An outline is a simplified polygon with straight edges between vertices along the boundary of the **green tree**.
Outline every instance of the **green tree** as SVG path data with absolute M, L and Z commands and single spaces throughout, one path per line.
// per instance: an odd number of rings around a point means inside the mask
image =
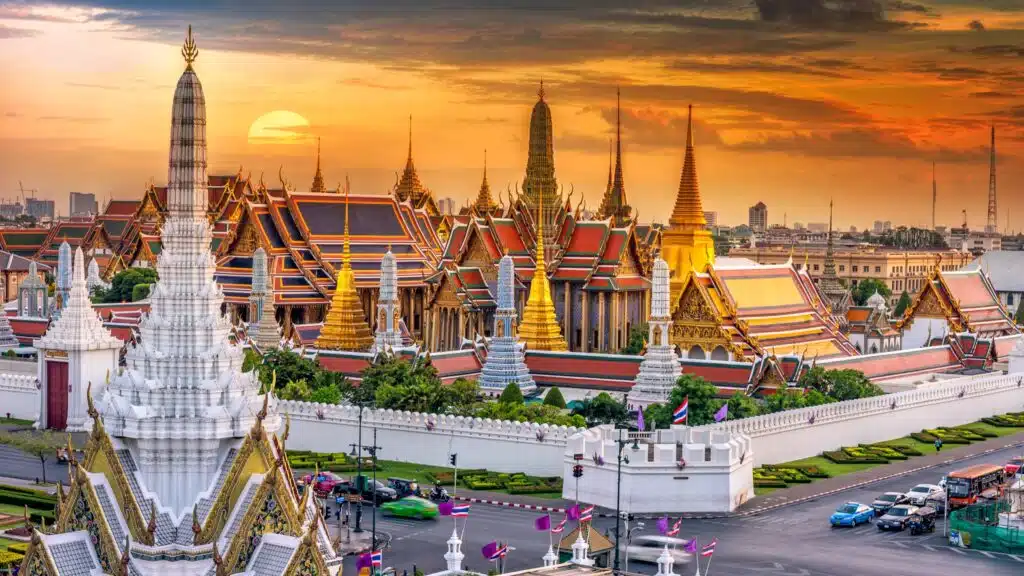
M 645 346 L 649 330 L 647 323 L 631 327 L 629 334 L 627 345 L 619 352 L 624 355 L 637 355 L 641 354 Z
M 39 459 L 42 472 L 42 482 L 46 484 L 46 463 L 49 458 L 56 457 L 57 449 L 66 445 L 66 440 L 60 435 L 48 430 L 13 433 L 0 433 L 0 443 L 22 451 Z
M 553 406 L 560 409 L 566 409 L 566 403 L 563 396 L 558 387 L 552 387 L 545 395 L 543 403 L 546 405 Z
M 902 317 L 905 312 L 912 302 L 910 296 L 905 289 L 901 294 L 894 309 L 893 314 L 894 317 Z
M 851 292 L 852 298 L 856 306 L 864 306 L 869 298 L 876 292 L 887 299 L 891 296 L 891 291 L 887 285 L 882 281 L 877 279 L 867 279 L 859 281 Z
M 275 390 L 275 393 L 278 398 L 285 400 L 306 401 L 310 401 L 312 395 L 312 391 L 305 380 L 302 379 L 298 380 L 289 380 L 284 387 Z
M 154 284 L 158 279 L 157 271 L 153 268 L 139 268 L 133 267 L 121 271 L 116 274 L 112 280 L 110 288 L 105 292 L 103 300 L 107 303 L 126 302 L 132 301 L 133 290 L 137 284 Z
M 713 416 L 722 403 L 715 399 L 717 388 L 702 378 L 691 374 L 683 374 L 677 381 L 675 386 L 670 393 L 667 414 L 670 424 L 672 410 L 681 404 L 684 398 L 688 398 L 688 424 L 694 426 L 702 425 L 713 422 Z
M 143 300 L 149 296 L 151 288 L 151 284 L 137 284 L 132 288 L 131 301 L 136 302 Z
M 479 418 L 488 418 L 498 420 L 505 420 L 564 426 L 583 427 L 587 424 L 585 420 L 581 415 L 575 414 L 570 415 L 555 407 L 538 403 L 526 405 L 495 402 L 483 404 L 477 408 L 474 415 Z
M 881 395 L 884 393 L 880 388 L 869 380 L 862 372 L 854 370 L 826 370 L 820 367 L 816 366 L 804 374 L 799 381 L 800 386 L 816 392 L 833 401 L 842 401 Z
M 1020 325 L 1024 325 L 1024 305 L 1018 303 L 1018 306 L 1014 318 L 1016 324 Z
M 655 429 L 660 428 L 668 428 L 672 423 L 672 410 L 668 405 L 656 403 L 647 406 L 644 412 L 644 416 L 645 422 L 649 428 Z
M 285 349 L 272 349 L 263 354 L 262 361 L 259 365 L 259 378 L 264 387 L 268 386 L 276 373 L 277 382 L 302 381 L 306 383 L 314 382 L 317 374 L 321 369 L 315 361 L 304 357 L 293 351 Z
M 309 400 L 312 402 L 327 404 L 340 404 L 342 399 L 341 390 L 335 386 L 325 386 L 314 389 L 310 395 Z
M 750 417 L 759 415 L 762 411 L 761 405 L 756 401 L 742 392 L 735 392 L 728 400 L 728 417 L 731 419 L 737 419 Z
M 497 402 L 504 404 L 524 404 L 524 399 L 521 391 L 517 383 L 513 382 L 507 384 L 500 396 Z
M 628 412 L 625 404 L 616 400 L 607 393 L 603 392 L 592 398 L 587 398 L 582 401 L 581 405 L 574 409 L 573 413 L 581 416 L 585 419 L 588 426 L 593 426 L 601 424 L 611 424 L 621 427 L 627 426 Z
M 442 411 L 445 412 L 458 415 L 470 415 L 473 407 L 480 395 L 479 385 L 477 381 L 464 378 L 458 378 L 450 384 L 444 387 L 446 401 L 446 405 Z

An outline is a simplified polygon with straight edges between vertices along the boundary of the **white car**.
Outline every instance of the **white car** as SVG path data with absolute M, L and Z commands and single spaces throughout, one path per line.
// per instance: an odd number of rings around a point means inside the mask
M 918 484 L 905 494 L 912 504 L 919 506 L 923 506 L 928 498 L 940 493 L 942 490 L 939 486 L 932 484 Z
M 628 560 L 640 562 L 655 563 L 667 545 L 670 554 L 673 558 L 675 563 L 680 564 L 690 562 L 694 557 L 684 550 L 687 540 L 658 535 L 643 535 L 633 537 L 625 548 Z

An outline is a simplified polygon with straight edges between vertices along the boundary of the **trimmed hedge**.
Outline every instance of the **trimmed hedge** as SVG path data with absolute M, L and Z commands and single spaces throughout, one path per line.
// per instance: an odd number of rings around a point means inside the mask
M 780 480 L 774 479 L 760 479 L 754 478 L 754 488 L 786 488 L 787 486 L 786 482 Z
M 1018 412 L 1016 413 L 1010 413 L 989 418 L 983 418 L 982 422 L 990 425 L 1002 427 L 1024 427 L 1024 413 Z
M 843 448 L 842 450 L 822 452 L 822 456 L 834 463 L 839 464 L 852 464 L 856 463 L 883 464 L 888 463 L 888 460 L 880 456 L 866 453 L 862 456 L 855 456 L 848 454 Z
M 901 445 L 896 445 L 888 446 L 907 456 L 920 456 L 924 454 L 921 451 L 913 447 Z
M 56 496 L 52 496 L 41 492 L 34 494 L 27 493 L 24 491 L 11 491 L 5 486 L 0 488 L 0 503 L 18 506 L 22 506 L 27 505 L 31 510 L 32 508 L 43 510 L 53 509 L 56 504 Z

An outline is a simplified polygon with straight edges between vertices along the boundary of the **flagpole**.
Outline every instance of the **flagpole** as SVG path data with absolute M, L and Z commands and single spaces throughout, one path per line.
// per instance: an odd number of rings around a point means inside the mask
M 709 571 L 710 564 L 713 558 L 713 553 L 709 558 L 709 560 L 705 568 L 704 576 L 708 576 L 706 575 L 710 572 Z
M 693 540 L 694 544 L 695 553 L 695 562 L 697 570 L 696 572 L 696 576 L 701 576 L 700 567 L 700 549 L 699 542 L 697 536 L 694 536 Z

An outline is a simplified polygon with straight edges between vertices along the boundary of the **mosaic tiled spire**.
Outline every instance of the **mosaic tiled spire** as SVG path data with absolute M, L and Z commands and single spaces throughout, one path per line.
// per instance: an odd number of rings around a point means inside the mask
M 398 277 L 396 260 L 394 255 L 389 247 L 382 260 L 380 270 L 380 276 L 379 295 L 377 307 L 377 325 L 374 337 L 373 351 L 378 353 L 396 349 L 403 346 L 402 336 L 399 324 L 400 318 L 400 304 L 398 294 Z
M 272 279 L 268 271 L 267 254 L 263 248 L 255 248 L 253 255 L 253 272 L 252 289 L 250 295 L 250 316 L 249 337 L 259 350 L 263 351 L 278 347 L 281 339 L 280 329 L 274 313 L 274 295 Z
M 550 285 L 546 270 L 544 235 L 544 217 L 542 213 L 537 225 L 536 263 L 529 294 L 523 313 L 519 335 L 531 350 L 543 350 L 562 351 L 567 350 L 567 344 L 561 333 L 561 328 L 556 316 Z M 543 190 L 541 190 L 540 201 L 543 207 L 544 197 Z
M 619 227 L 626 226 L 630 221 L 632 210 L 628 204 L 625 189 L 622 165 L 621 132 L 621 109 L 620 94 L 617 90 L 616 128 L 614 172 L 610 172 L 609 185 L 598 212 L 598 219 L 611 218 L 613 226 Z
M 69 292 L 71 287 L 72 265 L 71 247 L 65 239 L 61 244 L 58 251 L 58 263 L 55 292 L 55 298 L 53 302 L 53 317 L 58 318 L 67 301 Z
M 536 221 L 547 218 L 545 224 L 551 225 L 557 209 L 562 205 L 556 182 L 553 148 L 553 128 L 551 111 L 545 99 L 544 85 L 542 81 L 538 94 L 538 99 L 532 110 L 529 128 L 528 159 L 522 189 L 524 200 L 531 214 Z
M 46 283 L 39 277 L 37 263 L 34 261 L 30 261 L 26 278 L 22 281 L 18 288 L 18 315 L 26 317 L 42 317 L 49 313 L 48 306 L 48 289 Z
M 515 304 L 515 276 L 513 259 L 507 253 L 500 261 L 499 265 L 497 291 L 497 306 L 494 317 L 494 327 L 487 351 L 487 355 L 479 381 L 481 389 L 499 395 L 509 383 L 516 383 L 523 392 L 535 391 L 536 386 L 525 363 L 523 349 L 517 334 L 517 312 Z
M 654 403 L 665 403 L 681 372 L 679 359 L 675 353 L 670 339 L 672 323 L 669 301 L 670 295 L 670 271 L 667 263 L 659 258 L 654 262 L 651 302 L 651 315 L 649 321 L 648 345 L 633 387 L 628 394 L 627 403 L 632 406 L 642 408 Z
M 317 142 L 317 155 L 316 170 L 311 185 L 310 193 L 325 193 L 327 192 L 321 168 L 320 153 L 320 140 L 318 137 Z
M 477 214 L 481 216 L 495 211 L 498 208 L 492 196 L 487 177 L 487 158 L 485 149 L 484 156 L 484 166 L 482 183 L 476 199 L 473 206 Z
M 214 279 L 215 260 L 210 250 L 212 230 L 207 214 L 206 106 L 202 87 L 192 65 L 198 53 L 190 31 L 184 51 L 187 66 L 178 81 L 173 100 L 167 195 L 168 214 L 161 231 L 161 249 L 156 266 L 159 278 L 149 295 L 150 309 L 139 325 L 140 343 L 131 346 L 126 355 L 126 370 L 112 380 L 101 406 L 107 431 L 113 436 L 129 439 L 143 481 L 175 515 L 191 510 L 201 492 L 208 490 L 227 443 L 245 436 L 252 428 L 263 403 L 254 372 L 242 373 L 243 350 L 230 340 L 231 324 L 221 312 L 224 295 Z M 271 433 L 281 424 L 273 402 L 262 425 Z
M 351 250 L 350 252 L 348 185 L 346 184 L 344 239 L 341 269 L 336 272 L 336 285 L 331 305 L 316 343 L 317 348 L 327 350 L 367 351 L 373 343 L 373 337 L 367 324 L 355 285 L 354 274 L 351 265 Z

